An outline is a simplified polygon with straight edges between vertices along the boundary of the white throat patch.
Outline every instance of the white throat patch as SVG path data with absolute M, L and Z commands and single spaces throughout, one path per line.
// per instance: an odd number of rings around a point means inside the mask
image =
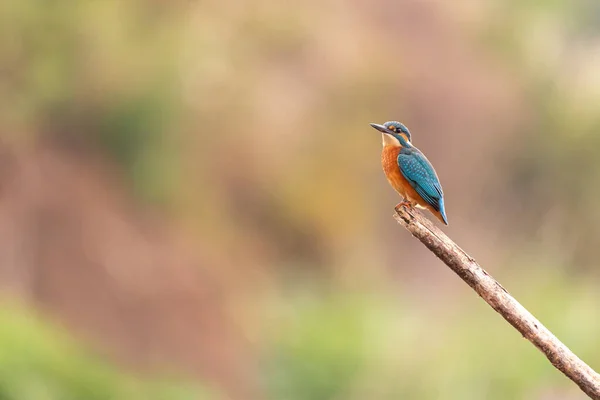
M 382 134 L 382 144 L 384 147 L 389 145 L 398 147 L 401 146 L 401 145 L 398 139 L 397 139 L 391 135 L 383 133 Z

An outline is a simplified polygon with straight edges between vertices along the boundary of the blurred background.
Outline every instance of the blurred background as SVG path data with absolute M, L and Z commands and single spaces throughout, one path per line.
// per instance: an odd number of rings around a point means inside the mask
M 435 165 L 444 187 L 450 226 L 443 229 L 587 363 L 600 369 L 599 273 L 600 217 L 600 3 L 594 0 L 344 1 L 123 0 L 83 1 L 3 0 L 0 4 L 0 398 L 7 400 L 99 399 L 316 400 L 343 399 L 584 399 L 584 395 L 391 217 L 398 199 L 380 170 L 380 135 L 367 124 L 399 119 L 411 129 L 413 141 Z

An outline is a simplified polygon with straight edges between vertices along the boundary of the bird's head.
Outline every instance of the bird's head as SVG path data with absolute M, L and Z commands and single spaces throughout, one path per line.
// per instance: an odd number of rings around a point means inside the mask
M 407 127 L 403 124 L 399 122 L 395 121 L 388 121 L 382 125 L 373 123 L 369 124 L 382 133 L 383 146 L 390 145 L 394 146 L 411 147 L 411 135 Z

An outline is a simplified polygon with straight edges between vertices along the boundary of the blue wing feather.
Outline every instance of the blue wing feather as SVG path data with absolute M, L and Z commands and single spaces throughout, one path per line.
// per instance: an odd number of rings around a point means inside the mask
M 419 195 L 437 211 L 441 211 L 444 216 L 445 214 L 443 199 L 443 191 L 437 175 L 432 165 L 422 153 L 415 148 L 403 148 L 398 155 L 397 161 L 400 171 Z

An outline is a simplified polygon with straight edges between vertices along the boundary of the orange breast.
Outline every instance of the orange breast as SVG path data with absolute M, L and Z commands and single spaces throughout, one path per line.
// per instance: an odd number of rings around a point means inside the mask
M 397 162 L 397 158 L 401 147 L 392 146 L 388 145 L 383 147 L 382 154 L 382 163 L 383 169 L 388 181 L 393 188 L 404 197 L 407 198 L 407 189 L 412 188 L 408 182 L 400 172 Z

